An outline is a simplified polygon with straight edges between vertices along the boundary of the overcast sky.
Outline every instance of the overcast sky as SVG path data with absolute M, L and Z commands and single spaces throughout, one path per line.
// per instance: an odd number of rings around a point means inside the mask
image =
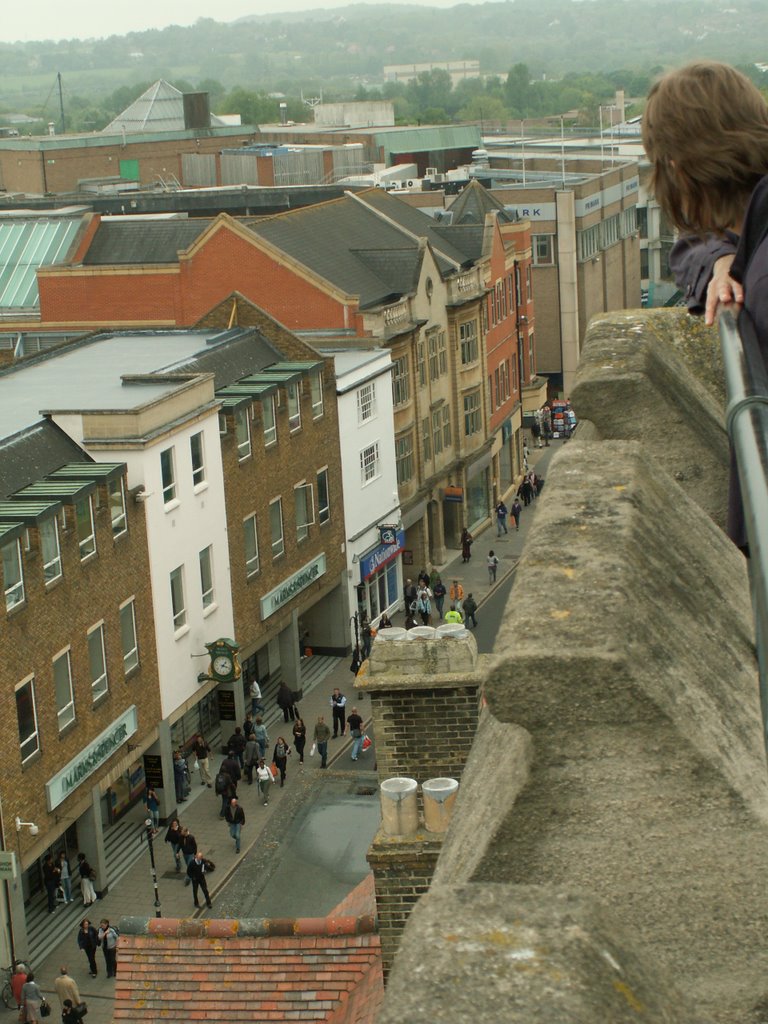
M 109 3 L 104 0 L 76 0 L 72 3 L 64 3 L 60 0 L 33 0 L 28 4 L 6 0 L 0 20 L 0 37 L 5 42 L 47 39 L 90 38 L 165 27 L 171 24 L 190 25 L 202 17 L 214 17 L 216 21 L 227 22 L 248 15 L 344 6 L 353 0 L 219 0 L 214 5 L 208 0 L 162 0 L 156 4 Z M 424 0 L 431 6 L 449 7 L 461 0 Z M 417 2 L 417 0 L 397 0 L 401 2 Z

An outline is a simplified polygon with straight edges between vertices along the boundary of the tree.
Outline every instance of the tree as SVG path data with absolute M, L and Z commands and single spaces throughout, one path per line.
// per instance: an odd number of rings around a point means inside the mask
M 509 109 L 515 117 L 524 118 L 531 116 L 535 112 L 530 109 L 530 74 L 527 65 L 523 63 L 518 63 L 513 66 L 508 73 L 505 85 L 506 102 Z

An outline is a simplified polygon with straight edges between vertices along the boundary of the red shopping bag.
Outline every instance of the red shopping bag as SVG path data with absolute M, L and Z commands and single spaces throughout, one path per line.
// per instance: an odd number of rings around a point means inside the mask
M 366 733 L 363 738 L 362 749 L 365 753 L 371 746 L 373 742 Z

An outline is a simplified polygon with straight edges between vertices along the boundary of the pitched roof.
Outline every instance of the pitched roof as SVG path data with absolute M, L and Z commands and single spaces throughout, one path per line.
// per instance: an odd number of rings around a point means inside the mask
M 160 79 L 151 86 L 102 130 L 102 134 L 115 134 L 116 132 L 137 133 L 148 131 L 165 131 L 184 130 L 185 126 L 183 103 L 183 93 L 168 82 Z M 220 127 L 226 123 L 219 118 L 211 114 L 211 126 Z
M 0 439 L 0 499 L 5 499 L 11 494 L 51 473 L 63 465 L 77 461 L 91 462 L 90 457 L 56 425 L 45 419 L 13 435 Z
M 516 217 L 507 211 L 503 203 L 487 189 L 476 180 L 472 180 L 462 191 L 449 207 L 453 215 L 451 222 L 455 225 L 469 223 L 484 224 L 487 212 L 496 212 L 506 220 L 513 221 Z
M 203 1019 L 221 1024 L 298 1020 L 344 1024 L 360 1024 L 373 1021 L 383 998 L 383 982 L 379 941 L 372 916 L 350 917 L 311 919 L 229 920 L 192 920 L 123 918 L 120 923 L 121 941 L 113 1020 L 152 1023 L 162 1019 L 183 1020 Z
M 187 249 L 211 223 L 211 219 L 201 218 L 156 220 L 146 217 L 138 220 L 120 218 L 102 220 L 83 258 L 84 265 L 125 265 L 141 263 L 178 263 L 178 253 Z

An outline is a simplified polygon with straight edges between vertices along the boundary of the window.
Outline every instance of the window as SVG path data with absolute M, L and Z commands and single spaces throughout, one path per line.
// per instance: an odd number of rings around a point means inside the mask
M 174 630 L 177 631 L 185 626 L 187 618 L 185 604 L 184 581 L 184 566 L 179 566 L 171 572 L 169 577 L 172 607 L 172 613 Z
M 257 529 L 256 517 L 255 514 L 246 518 L 243 523 L 246 578 L 249 578 L 257 574 L 260 568 Z
M 501 298 L 501 286 L 500 282 L 496 282 L 494 290 L 495 297 L 496 315 L 498 321 L 501 321 L 503 317 Z
M 647 248 L 640 248 L 640 277 L 644 280 L 649 278 L 649 252 Z
M 192 477 L 193 487 L 205 482 L 204 445 L 204 436 L 202 432 L 198 432 L 190 437 L 190 447 L 192 470 Z
M 270 525 L 272 554 L 273 558 L 278 557 L 284 553 L 283 518 L 282 515 L 282 503 L 281 498 L 277 498 L 270 503 Z
M 212 564 L 212 546 L 209 545 L 199 552 L 199 561 L 203 610 L 211 607 L 214 603 L 214 588 Z
M 631 236 L 638 230 L 637 207 L 634 206 L 622 211 L 621 216 L 621 233 L 623 238 Z
M 554 257 L 553 236 L 546 234 L 532 236 L 533 261 L 534 265 L 552 265 L 554 262 Z
M 58 519 L 55 515 L 39 523 L 39 532 L 44 581 L 48 584 L 62 575 L 62 567 L 58 531 Z
M 138 666 L 139 662 L 135 616 L 134 603 L 132 599 L 120 607 L 120 628 L 124 667 L 125 676 Z
M 488 305 L 490 312 L 490 318 L 491 326 L 496 326 L 496 317 L 495 298 L 493 293 L 489 293 L 488 298 Z
M 518 308 L 522 302 L 521 277 L 520 266 L 516 263 L 514 268 L 515 288 L 515 304 Z
M 515 359 L 512 359 L 510 364 L 511 366 L 511 384 L 512 392 L 516 392 L 518 390 L 517 373 L 517 363 Z
M 305 539 L 309 533 L 309 526 L 314 524 L 314 510 L 313 489 L 312 485 L 302 482 L 294 487 L 295 510 L 297 537 L 297 542 Z
M 599 253 L 600 247 L 600 224 L 577 232 L 577 261 L 582 262 L 594 257 Z
M 361 480 L 363 485 L 368 483 L 379 475 L 379 446 L 377 441 L 360 451 Z
M 451 447 L 452 441 L 450 414 L 450 410 L 448 405 L 444 405 L 441 409 L 443 429 L 443 445 L 445 449 Z
M 438 335 L 438 354 L 439 372 L 441 375 L 447 373 L 448 368 L 447 355 L 446 332 L 442 329 Z
M 397 359 L 393 360 L 393 373 L 392 377 L 393 397 L 393 405 L 397 407 L 406 403 L 409 399 L 409 376 L 408 359 L 406 355 Z
M 277 432 L 274 397 L 273 394 L 261 399 L 264 440 L 265 447 L 269 447 L 277 442 Z
M 235 435 L 239 462 L 248 458 L 251 454 L 250 417 L 250 407 L 246 406 L 237 410 L 234 415 L 235 425 Z
M 500 369 L 497 367 L 494 372 L 494 382 L 495 400 L 491 403 L 494 408 L 498 408 L 502 403 L 501 390 Z
M 530 303 L 532 299 L 532 274 L 531 265 L 527 263 L 526 268 L 526 301 Z
M 219 432 L 220 436 L 226 435 L 228 431 L 227 424 L 227 418 L 225 412 L 219 412 L 218 417 L 219 428 Z
M 480 431 L 480 395 L 479 391 L 475 391 L 468 394 L 464 395 L 463 401 L 464 417 L 464 430 L 465 436 L 469 436 Z
M 431 416 L 432 424 L 432 431 L 433 451 L 436 458 L 442 451 L 442 427 L 441 410 L 439 409 L 432 412 Z
M 289 429 L 292 433 L 301 428 L 301 411 L 300 407 L 301 385 L 301 381 L 299 381 L 289 384 L 287 388 Z
M 30 678 L 16 689 L 16 705 L 22 765 L 25 762 L 39 750 L 39 739 L 34 688 L 34 679 Z
M 396 439 L 395 443 L 396 465 L 397 480 L 398 484 L 403 484 L 409 482 L 413 476 L 413 448 L 412 433 L 408 432 L 407 434 Z
M 163 500 L 166 505 L 176 498 L 176 487 L 174 457 L 174 449 L 171 447 L 160 452 L 162 485 L 163 491 Z
M 534 333 L 529 333 L 529 367 L 530 379 L 536 376 L 535 361 L 535 354 Z
M 108 482 L 108 499 L 113 537 L 119 536 L 127 531 L 127 520 L 123 479 L 121 477 Z
M 361 423 L 374 417 L 376 412 L 375 393 L 375 382 L 371 382 L 358 389 L 357 394 L 357 400 L 358 422 Z
M 328 470 L 325 468 L 317 472 L 318 517 L 318 521 L 322 524 L 330 520 L 329 488 L 328 477 Z
M 424 457 L 425 462 L 431 461 L 432 457 L 431 444 L 430 419 L 429 417 L 425 417 L 422 421 L 422 441 Z
M 648 207 L 633 207 L 625 211 L 625 213 L 630 213 L 634 210 L 636 228 L 639 232 L 641 237 L 646 238 L 648 237 Z
M 68 648 L 53 660 L 53 676 L 59 733 L 74 720 L 75 718 L 74 700 L 71 673 L 70 655 Z
M 435 381 L 439 379 L 440 374 L 438 345 L 439 335 L 437 331 L 433 331 L 429 335 L 427 340 L 428 344 L 429 366 L 429 371 L 430 381 Z
M 92 689 L 92 698 L 94 702 L 106 692 L 108 687 L 103 624 L 99 624 L 88 632 L 87 639 L 91 683 Z
M 310 386 L 313 418 L 316 419 L 322 416 L 324 411 L 323 386 L 322 371 L 316 371 L 311 374 L 310 379 Z
M 460 325 L 460 337 L 461 359 L 462 365 L 466 365 L 477 361 L 478 357 L 477 330 L 477 322 L 473 320 Z
M 602 248 L 606 248 L 617 243 L 620 239 L 621 217 L 617 214 L 605 219 L 601 225 L 601 244 Z
M 81 560 L 84 560 L 94 554 L 96 549 L 92 502 L 90 495 L 75 503 L 75 520 Z
M 416 360 L 418 381 L 420 386 L 426 386 L 425 346 L 423 339 L 418 339 L 416 347 Z

